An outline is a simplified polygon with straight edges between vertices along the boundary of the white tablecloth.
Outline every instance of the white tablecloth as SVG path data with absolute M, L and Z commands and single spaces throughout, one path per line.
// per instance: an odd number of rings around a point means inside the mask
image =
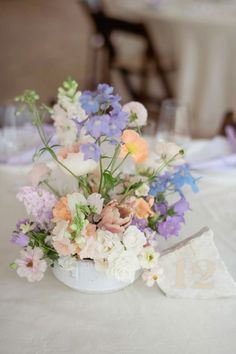
M 107 295 L 87 295 L 78 293 L 58 282 L 49 271 L 40 283 L 31 284 L 17 276 L 15 272 L 8 267 L 9 263 L 14 260 L 18 252 L 17 248 L 9 243 L 9 237 L 17 219 L 26 215 L 22 205 L 16 201 L 15 196 L 18 187 L 25 183 L 25 172 L 28 168 L 2 167 L 0 173 L 1 226 L 0 269 L 1 286 L 0 293 L 0 354 L 57 354 L 61 353 L 80 354 L 158 354 L 210 354 L 236 353 L 236 298 L 209 300 L 178 300 L 165 297 L 157 287 L 147 288 L 140 280 L 123 291 Z M 216 243 L 224 260 L 236 281 L 236 208 L 236 170 L 226 174 L 216 173 L 205 175 L 200 183 L 201 191 L 195 195 L 189 194 L 193 211 L 188 213 L 187 222 L 182 234 L 183 237 L 196 231 L 206 224 L 214 230 Z M 161 245 L 165 247 L 170 244 L 163 240 Z
M 235 62 L 236 48 L 236 4 L 233 0 L 223 1 L 171 0 L 159 0 L 160 6 L 150 6 L 151 1 L 158 4 L 158 0 L 140 0 L 132 1 L 122 0 L 116 1 L 106 0 L 108 11 L 123 17 L 136 18 L 147 23 L 159 48 L 169 56 L 172 56 L 177 63 L 177 86 L 176 90 L 178 98 L 181 102 L 188 103 L 191 110 L 191 129 L 194 136 L 208 137 L 216 134 L 226 111 L 230 109 L 236 110 L 236 102 L 235 98 L 236 88 L 236 66 Z

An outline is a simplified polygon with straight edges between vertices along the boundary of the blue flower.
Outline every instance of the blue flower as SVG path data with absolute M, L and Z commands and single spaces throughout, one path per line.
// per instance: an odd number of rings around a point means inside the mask
M 109 115 L 105 114 L 103 115 L 97 115 L 90 117 L 87 121 L 85 125 L 87 134 L 88 134 L 95 138 L 95 139 L 100 138 L 100 137 L 105 135 L 105 136 L 109 134 L 109 119 L 110 119 Z
M 161 176 L 157 176 L 155 180 L 151 183 L 149 193 L 149 195 L 156 196 L 160 193 L 162 193 L 166 191 L 167 185 L 169 182 L 170 181 L 171 177 L 169 173 L 166 173 Z
M 108 136 L 111 137 L 118 138 L 121 136 L 122 132 L 125 128 L 127 124 L 128 120 L 128 114 L 117 108 L 115 108 L 110 112 L 109 125 L 109 131 Z
M 99 110 L 99 101 L 98 101 L 96 93 L 92 93 L 91 91 L 85 91 L 81 94 L 80 99 L 80 103 L 82 107 L 85 111 L 87 113 L 97 113 Z
M 197 181 L 190 173 L 189 167 L 186 165 L 182 165 L 174 175 L 172 176 L 171 181 L 172 183 L 175 187 L 176 191 L 178 191 L 182 196 L 182 193 L 181 188 L 186 184 L 190 186 L 193 192 L 198 192 L 199 190 L 197 185 L 196 182 Z
M 106 84 L 99 84 L 96 91 L 85 91 L 81 94 L 80 99 L 80 104 L 87 114 L 93 114 L 97 113 L 101 111 L 105 113 L 110 107 L 115 108 L 119 108 L 121 107 L 119 103 L 120 99 L 121 99 L 120 96 L 116 95 L 113 94 L 114 88 Z
M 99 159 L 101 154 L 100 148 L 97 144 L 93 143 L 84 143 L 86 144 L 81 144 L 80 148 L 81 152 L 84 154 L 84 160 L 92 159 L 97 162 L 98 162 Z

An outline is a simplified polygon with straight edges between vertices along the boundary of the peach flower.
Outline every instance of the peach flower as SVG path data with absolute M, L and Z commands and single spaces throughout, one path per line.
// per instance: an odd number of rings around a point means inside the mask
M 154 213 L 151 209 L 150 207 L 150 203 L 146 202 L 143 198 L 140 198 L 136 200 L 135 207 L 134 206 L 136 216 L 140 218 L 148 218 L 150 216 L 154 215 Z
M 71 243 L 71 242 L 68 238 L 64 238 L 60 240 L 54 240 L 53 242 L 53 246 L 57 252 L 61 255 L 65 256 L 69 256 L 75 253 L 76 249 L 75 245 Z
M 53 209 L 53 221 L 56 222 L 61 220 L 65 220 L 71 222 L 71 216 L 68 205 L 68 201 L 66 197 L 63 197 L 58 201 Z
M 148 155 L 148 145 L 146 141 L 136 132 L 132 130 L 126 129 L 123 133 L 121 137 L 121 141 L 123 142 L 120 153 L 120 158 L 124 158 L 128 153 L 131 155 L 135 162 L 136 163 L 141 163 L 145 161 L 147 159 Z
M 67 168 L 74 174 L 77 176 L 81 176 L 90 173 L 95 170 L 98 165 L 98 163 L 91 159 L 84 160 L 84 155 L 80 150 L 80 144 L 77 142 L 69 146 L 66 146 L 61 149 L 58 154 L 58 160 Z M 67 174 L 70 174 L 68 170 L 62 167 L 63 171 Z
M 118 233 L 123 232 L 126 227 L 130 224 L 132 216 L 132 211 L 126 204 L 120 205 L 115 200 L 110 202 L 106 205 L 102 211 L 101 216 L 101 220 L 98 225 L 99 228 L 109 231 L 113 233 Z
M 46 179 L 50 175 L 51 171 L 49 167 L 44 163 L 36 163 L 28 174 L 29 179 L 31 183 L 34 187 L 36 187 L 40 184 L 39 183 Z

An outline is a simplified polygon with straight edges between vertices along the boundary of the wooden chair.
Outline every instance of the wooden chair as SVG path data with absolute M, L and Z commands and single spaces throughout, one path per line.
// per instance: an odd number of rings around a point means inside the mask
M 152 102 L 158 105 L 164 99 L 173 97 L 173 91 L 168 79 L 168 71 L 162 65 L 159 54 L 153 44 L 150 36 L 144 24 L 140 23 L 135 23 L 108 16 L 105 12 L 101 0 L 80 0 L 79 3 L 86 12 L 93 24 L 95 31 L 92 39 L 93 47 L 93 62 L 89 69 L 92 75 L 89 85 L 91 87 L 97 85 L 97 78 L 95 74 L 97 69 L 99 53 L 100 51 L 105 49 L 106 55 L 102 60 L 103 67 L 101 71 L 102 73 L 102 79 L 99 81 L 111 82 L 111 72 L 115 70 L 117 71 L 122 79 L 129 94 L 133 100 L 140 100 L 143 102 L 147 103 L 147 101 Z M 118 53 L 112 39 L 112 35 L 117 32 L 120 33 L 131 34 L 142 39 L 145 43 L 145 50 L 142 61 L 142 68 L 133 70 L 117 63 Z M 162 94 L 157 97 L 152 97 L 147 94 L 147 84 L 150 67 L 150 62 L 153 65 L 156 77 L 157 77 L 161 87 Z M 141 83 L 138 88 L 132 81 L 132 76 L 137 76 L 140 80 Z

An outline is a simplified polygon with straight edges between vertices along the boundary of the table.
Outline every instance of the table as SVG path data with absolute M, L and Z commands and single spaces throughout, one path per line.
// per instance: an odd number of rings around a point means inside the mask
M 216 135 L 226 110 L 232 109 L 236 111 L 236 103 L 235 99 L 236 85 L 235 55 L 236 51 L 236 2 L 228 0 L 224 2 L 187 0 L 159 0 L 159 6 L 151 6 L 150 3 L 158 3 L 158 1 L 142 0 L 130 1 L 124 0 L 114 1 L 106 0 L 108 11 L 119 16 L 144 21 L 149 27 L 154 39 L 162 53 L 168 57 L 173 57 L 177 64 L 177 84 L 176 91 L 179 101 L 189 104 L 191 111 L 191 129 L 194 136 L 208 137 Z
M 22 205 L 15 200 L 16 189 L 26 183 L 25 174 L 30 167 L 2 167 L 0 171 L 1 229 L 0 266 L 1 289 L 0 294 L 0 317 L 1 321 L 0 342 L 0 354 L 57 354 L 61 353 L 80 354 L 142 354 L 183 354 L 234 353 L 236 349 L 236 298 L 209 300 L 179 300 L 165 297 L 157 287 L 147 288 L 140 280 L 123 291 L 107 295 L 87 295 L 78 293 L 58 282 L 49 271 L 40 283 L 31 284 L 18 277 L 15 272 L 8 267 L 9 263 L 15 259 L 18 249 L 9 244 L 9 237 L 17 219 L 26 215 Z M 223 173 L 205 173 L 200 183 L 201 191 L 195 195 L 189 195 L 193 212 L 188 214 L 187 222 L 182 234 L 182 238 L 207 225 L 215 231 L 215 240 L 224 261 L 236 281 L 236 219 L 235 215 L 236 195 L 236 170 Z M 162 243 L 163 248 L 170 244 Z

